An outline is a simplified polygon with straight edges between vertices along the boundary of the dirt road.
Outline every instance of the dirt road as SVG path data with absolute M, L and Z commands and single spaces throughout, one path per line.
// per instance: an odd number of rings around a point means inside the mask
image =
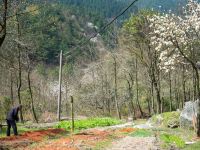
M 127 136 L 119 140 L 113 142 L 111 146 L 108 148 L 106 149 L 109 150 L 157 150 L 159 149 L 155 138 L 153 137 L 133 137 Z

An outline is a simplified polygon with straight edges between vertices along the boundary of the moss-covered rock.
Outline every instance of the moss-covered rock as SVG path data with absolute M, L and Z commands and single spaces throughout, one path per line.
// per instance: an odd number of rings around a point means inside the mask
M 179 127 L 180 125 L 180 119 L 179 121 L 180 116 L 180 112 L 178 111 L 174 111 L 172 112 L 167 112 L 157 115 L 152 116 L 150 119 L 151 124 L 157 126 L 171 127 L 176 128 L 174 127 Z

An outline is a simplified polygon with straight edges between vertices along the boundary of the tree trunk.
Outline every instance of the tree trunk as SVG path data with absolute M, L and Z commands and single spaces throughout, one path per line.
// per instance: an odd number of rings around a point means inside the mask
M 136 74 L 135 79 L 136 77 L 136 101 L 140 112 L 142 119 L 144 115 L 143 114 L 142 108 L 141 108 L 139 100 L 139 92 L 138 79 L 138 62 L 136 58 L 135 64 Z
M 33 95 L 31 86 L 30 73 L 30 67 L 28 70 L 28 78 L 27 76 L 28 80 L 28 86 L 30 94 L 31 102 L 31 108 L 33 117 L 35 122 L 38 123 L 38 121 L 35 110 L 34 105 Z
M 108 79 L 106 71 L 105 74 L 105 85 L 106 93 L 106 97 L 107 103 L 106 101 L 107 105 L 107 111 L 109 116 L 111 116 L 111 108 L 110 103 L 111 97 L 111 93 L 108 86 Z
M 153 111 L 151 111 L 154 115 L 155 111 L 155 107 L 154 109 L 155 104 L 153 103 L 155 103 L 154 96 L 154 87 L 152 77 L 151 78 L 151 110 Z
M 0 47 L 1 47 L 5 39 L 6 35 L 7 22 L 7 18 L 8 4 L 8 0 L 4 0 L 3 3 L 4 1 L 4 6 L 3 10 L 4 8 L 3 12 L 4 10 L 3 15 L 3 19 L 2 28 L 0 32 L 1 37 L 0 38 Z
M 185 101 L 186 103 L 186 85 L 185 72 L 185 68 L 183 64 L 182 73 L 182 79 L 183 93 L 183 97 L 184 97 L 182 101 L 182 109 L 184 106 Z
M 172 110 L 172 86 L 171 73 L 171 69 L 169 72 L 169 81 L 170 95 L 170 113 Z
M 132 90 L 133 84 L 132 86 L 128 79 L 127 78 L 128 89 L 129 95 L 129 107 L 132 119 L 135 120 L 136 116 L 135 115 L 135 110 L 133 100 L 133 95 Z
M 197 94 L 196 89 L 197 86 L 196 85 L 196 80 L 195 69 L 193 67 L 193 100 L 194 102 L 197 98 Z
M 13 78 L 12 71 L 10 71 L 10 95 L 12 106 L 14 106 L 14 101 L 13 88 Z
M 197 136 L 200 137 L 200 90 L 199 79 L 199 75 L 198 70 L 195 66 L 194 71 L 195 69 L 196 78 L 197 84 L 196 82 L 197 87 L 198 101 L 199 99 L 198 103 L 198 107 L 199 109 L 197 113 Z
M 21 53 L 20 46 L 21 45 L 17 44 L 18 52 L 18 85 L 17 90 L 19 105 L 22 105 L 21 99 L 21 95 L 20 91 L 21 93 L 22 79 L 22 73 L 21 58 Z M 17 28 L 18 36 L 18 40 L 20 40 L 21 33 L 20 32 L 20 26 L 18 16 L 16 13 Z M 23 119 L 23 114 L 21 109 L 20 114 L 20 119 L 22 123 L 24 122 Z
M 148 95 L 147 99 L 148 107 L 149 116 L 151 116 L 151 100 L 149 94 Z
M 160 93 L 157 81 L 156 80 L 156 79 L 154 71 L 152 75 L 153 79 L 154 87 L 156 92 L 157 104 L 157 113 L 161 113 L 161 102 Z

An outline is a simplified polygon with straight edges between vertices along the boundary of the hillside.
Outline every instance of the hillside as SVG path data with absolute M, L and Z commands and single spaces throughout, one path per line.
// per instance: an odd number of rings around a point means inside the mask
M 66 0 L 60 0 L 60 3 L 52 2 L 36 12 L 19 17 L 23 28 L 22 32 L 25 39 L 28 34 L 31 33 L 34 40 L 30 40 L 38 45 L 34 54 L 33 58 L 38 61 L 42 61 L 48 64 L 57 64 L 58 62 L 57 56 L 62 48 L 65 54 L 70 54 L 70 57 L 66 60 L 73 63 L 80 58 L 84 61 L 88 61 L 91 57 L 96 58 L 98 57 L 98 52 L 93 41 L 84 46 L 80 45 L 85 41 L 92 35 L 98 31 L 102 27 L 113 17 L 117 15 L 120 11 L 127 7 L 131 0 Z M 152 8 L 163 11 L 171 9 L 173 10 L 177 10 L 176 8 L 180 0 L 170 0 L 166 1 L 162 0 L 140 0 L 133 6 L 122 17 L 118 18 L 117 22 L 123 25 L 123 21 L 136 12 L 140 9 L 147 8 Z M 108 36 L 109 31 L 101 35 L 105 43 L 112 45 L 113 42 L 111 38 L 112 34 Z M 37 4 L 26 7 L 27 10 L 31 10 L 40 7 L 41 3 L 37 3 Z M 113 31 L 112 27 L 108 30 Z M 12 21 L 7 25 L 12 24 Z M 11 29 L 14 26 L 10 26 Z M 22 20 L 27 20 L 25 22 Z M 182 4 L 184 4 L 182 0 Z
M 85 9 L 90 12 L 91 11 L 95 12 L 102 15 L 103 16 L 109 18 L 115 17 L 117 13 L 127 7 L 132 1 L 133 0 L 59 0 L 63 3 L 69 5 L 78 6 Z M 186 4 L 186 0 L 139 0 L 135 5 L 130 8 L 130 10 L 120 19 L 125 19 L 131 15 L 132 14 L 136 13 L 138 10 L 143 9 L 153 9 L 158 11 L 165 12 L 171 10 L 176 13 L 179 11 L 177 8 Z
M 66 5 L 61 5 L 53 3 L 54 4 L 49 4 L 35 12 L 20 17 L 21 25 L 23 26 L 22 33 L 25 40 L 28 35 L 29 39 L 33 42 L 38 44 L 32 58 L 36 61 L 42 61 L 48 64 L 57 64 L 58 62 L 57 56 L 59 55 L 61 48 L 64 52 L 64 54 L 68 54 L 71 56 L 66 60 L 69 62 L 74 62 L 80 58 L 86 61 L 92 56 L 96 57 L 97 50 L 95 48 L 95 41 L 91 42 L 86 45 L 80 45 L 85 42 L 85 41 L 105 24 L 105 19 L 96 13 L 88 12 L 83 9 Z M 36 9 L 40 7 L 39 5 L 32 5 L 25 8 L 30 11 L 33 9 Z M 100 37 L 103 38 L 104 34 Z M 26 19 L 28 21 L 22 21 Z
M 131 8 L 127 10 L 134 0 L 47 0 L 43 1 L 35 0 L 2 0 L 0 4 L 0 137 L 0 150 L 14 149 L 39 150 L 84 150 L 88 149 L 101 150 L 146 150 L 153 149 L 170 150 L 200 150 L 200 110 L 198 110 L 200 94 L 200 3 L 194 0 L 183 0 L 139 0 Z
M 164 12 L 166 12 L 170 10 L 171 10 L 176 13 L 177 13 L 179 7 L 180 10 L 180 6 L 184 6 L 186 4 L 186 0 L 140 0 L 137 4 L 138 7 L 141 8 L 147 8 L 156 10 Z
M 95 12 L 102 15 L 103 16 L 107 18 L 111 18 L 115 16 L 128 5 L 131 1 L 132 0 L 59 0 L 64 4 L 71 5 L 80 7 L 85 9 L 86 11 L 91 12 Z M 137 11 L 137 7 L 135 7 L 133 6 L 130 10 L 125 13 L 125 14 L 121 19 L 127 18 L 127 17 L 131 15 L 131 13 Z

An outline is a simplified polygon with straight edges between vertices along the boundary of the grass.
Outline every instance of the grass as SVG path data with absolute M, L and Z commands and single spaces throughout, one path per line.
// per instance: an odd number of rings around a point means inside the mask
M 110 118 L 89 118 L 91 119 L 79 120 L 75 121 L 75 130 L 88 129 L 88 128 L 101 127 L 115 125 L 122 123 L 121 121 L 116 119 Z M 66 130 L 70 130 L 71 128 L 71 121 L 62 121 L 55 127 L 60 128 L 62 128 Z
M 178 148 L 184 148 L 185 146 L 185 141 L 181 138 L 175 135 L 168 134 L 164 133 L 166 134 L 161 134 L 160 137 L 161 141 L 165 142 L 164 143 L 163 145 L 165 148 L 169 148 L 171 146 L 176 146 Z
M 115 135 L 111 135 L 104 140 L 96 143 L 95 147 L 91 149 L 94 150 L 100 150 L 104 149 L 108 147 L 112 144 L 113 140 L 117 139 L 117 138 Z
M 197 143 L 189 145 L 182 149 L 185 150 L 199 150 L 200 148 L 200 142 L 197 142 Z
M 143 129 L 139 129 L 135 131 L 134 132 L 129 134 L 130 136 L 135 137 L 151 137 L 153 135 L 152 131 Z

